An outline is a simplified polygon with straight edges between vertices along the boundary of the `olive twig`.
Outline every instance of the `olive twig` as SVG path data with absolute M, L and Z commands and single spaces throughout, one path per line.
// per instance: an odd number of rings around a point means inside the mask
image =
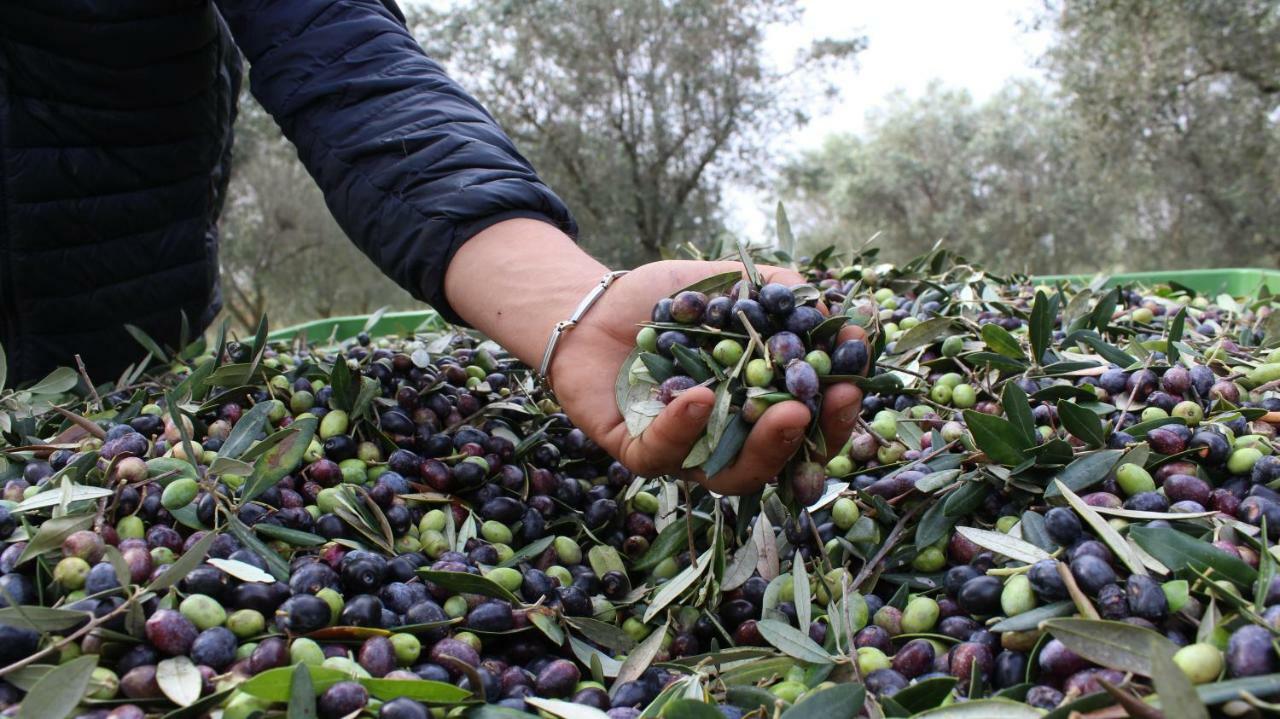
M 79 373 L 89 391 L 94 402 L 94 405 L 100 412 L 103 408 L 103 402 L 97 391 L 95 386 L 90 379 L 80 354 L 75 354 L 74 356 Z
M 906 512 L 891 531 L 884 543 L 870 559 L 866 561 L 852 583 L 852 589 L 857 590 L 878 565 L 892 549 L 905 530 L 907 524 L 927 503 L 919 503 Z
M 1066 564 L 1059 562 L 1055 565 L 1059 575 L 1066 586 L 1069 594 L 1078 610 L 1083 617 L 1093 620 L 1099 620 L 1101 617 L 1090 601 L 1077 584 L 1070 570 Z
M 1164 719 L 1163 712 L 1149 705 L 1103 678 L 1099 677 L 1098 682 L 1107 693 L 1128 712 L 1129 716 L 1141 719 Z
M 140 594 L 134 594 L 124 602 L 109 612 L 99 617 L 95 617 L 87 622 L 83 627 L 43 649 L 0 669 L 0 678 L 5 676 L 56 652 L 126 611 L 134 604 Z

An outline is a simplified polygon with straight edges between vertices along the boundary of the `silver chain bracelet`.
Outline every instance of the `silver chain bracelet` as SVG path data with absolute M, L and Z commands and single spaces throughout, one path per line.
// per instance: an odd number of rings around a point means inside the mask
M 583 299 L 578 305 L 569 318 L 556 324 L 552 331 L 537 374 L 549 388 L 550 382 L 548 374 L 551 361 L 555 350 L 563 334 L 578 324 L 581 319 L 600 298 L 612 283 L 618 278 L 628 273 L 628 269 L 606 273 L 601 279 Z

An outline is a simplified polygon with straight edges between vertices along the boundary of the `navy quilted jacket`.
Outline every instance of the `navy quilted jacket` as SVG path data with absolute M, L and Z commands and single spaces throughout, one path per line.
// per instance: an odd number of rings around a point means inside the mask
M 205 327 L 219 308 L 216 223 L 226 188 L 242 52 L 250 67 L 251 90 L 292 141 L 345 233 L 391 278 L 456 321 L 442 295 L 443 270 L 460 244 L 494 222 L 513 217 L 543 218 L 572 234 L 577 230 L 564 204 L 545 186 L 488 113 L 419 49 L 392 0 L 6 0 L 0 3 L 0 341 L 7 352 L 11 378 L 34 378 L 81 353 L 96 381 L 110 380 L 143 353 L 121 327 L 136 323 L 161 341 L 176 344 L 183 312 L 195 328 Z

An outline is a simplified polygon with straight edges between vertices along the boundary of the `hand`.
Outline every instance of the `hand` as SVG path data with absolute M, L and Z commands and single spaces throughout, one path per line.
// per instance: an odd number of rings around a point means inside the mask
M 639 322 L 647 321 L 657 301 L 703 278 L 742 267 L 738 262 L 667 261 L 645 265 L 616 280 L 580 323 L 562 337 L 548 374 L 565 413 L 593 440 L 635 473 L 645 476 L 671 474 L 696 481 L 723 495 L 754 492 L 775 475 L 801 446 L 811 415 L 800 401 L 776 403 L 757 421 L 736 461 L 711 478 L 680 468 L 695 441 L 702 435 L 713 405 L 713 392 L 705 387 L 687 391 L 665 408 L 639 437 L 631 437 L 615 402 L 614 385 L 622 362 L 633 348 Z M 539 365 L 553 326 L 569 314 L 608 270 L 553 226 L 536 220 L 520 219 L 497 223 L 463 244 L 450 263 L 445 278 L 445 292 L 455 312 L 533 368 Z M 828 448 L 843 445 L 860 410 L 862 393 L 851 384 L 836 384 L 824 391 L 821 423 Z M 764 279 L 792 285 L 803 281 L 798 273 L 774 267 L 760 267 Z M 850 326 L 841 331 L 840 340 L 865 337 L 861 328 Z
M 621 364 L 634 347 L 639 322 L 648 321 L 656 301 L 708 276 L 743 268 L 739 262 L 664 261 L 645 265 L 616 280 L 580 324 L 563 336 L 548 374 L 563 409 L 588 436 L 635 473 L 647 476 L 669 474 L 696 481 L 723 495 L 752 493 L 780 471 L 789 458 L 800 448 L 811 418 L 808 408 L 799 401 L 786 401 L 770 407 L 754 426 L 736 461 L 709 479 L 699 470 L 681 470 L 682 462 L 704 431 L 715 401 L 712 389 L 698 386 L 678 396 L 637 438 L 630 435 L 615 401 L 614 386 Z M 852 384 L 835 384 L 825 390 L 821 410 L 821 425 L 828 447 L 840 447 L 848 437 L 860 408 L 862 393 Z M 777 267 L 759 266 L 763 280 L 792 285 L 805 281 L 798 273 Z M 866 337 L 860 327 L 850 326 L 843 329 L 840 340 Z

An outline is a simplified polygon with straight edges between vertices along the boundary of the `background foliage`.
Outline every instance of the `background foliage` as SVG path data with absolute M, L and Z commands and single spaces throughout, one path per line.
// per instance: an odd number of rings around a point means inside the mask
M 650 261 L 688 242 L 703 247 L 725 238 L 725 188 L 751 185 L 782 196 L 803 246 L 858 245 L 877 234 L 886 259 L 904 259 L 943 239 L 950 248 L 1002 268 L 1044 272 L 1280 265 L 1280 0 L 1173 0 L 1154 4 L 1109 0 L 1049 0 L 1029 8 L 1029 20 L 1054 38 L 1042 59 L 1048 82 L 1017 81 L 981 104 L 960 90 L 934 84 L 922 97 L 885 97 L 861 133 L 830 136 L 818 150 L 791 157 L 778 156 L 779 138 L 802 127 L 830 95 L 833 72 L 853 72 L 867 37 L 823 39 L 804 49 L 784 68 L 771 63 L 763 41 L 769 27 L 796 21 L 802 8 L 796 0 L 461 0 L 445 13 L 413 6 L 410 23 L 417 36 L 494 114 L 552 187 L 566 199 L 582 224 L 584 246 L 616 267 Z M 246 324 L 266 308 L 281 323 L 392 306 L 410 308 L 414 302 L 359 255 L 325 211 L 323 200 L 272 123 L 248 96 L 242 97 L 232 194 L 222 221 L 224 285 L 229 313 Z

